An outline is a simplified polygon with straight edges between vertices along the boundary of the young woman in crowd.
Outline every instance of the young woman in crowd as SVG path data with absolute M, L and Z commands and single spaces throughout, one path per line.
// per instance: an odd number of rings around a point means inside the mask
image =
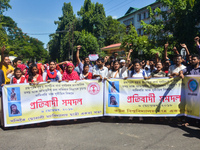
M 10 84 L 17 84 L 26 83 L 26 79 L 25 76 L 22 75 L 22 72 L 20 68 L 16 68 L 14 71 L 14 78 L 13 76 L 10 82 Z
M 52 60 L 53 61 L 50 61 L 49 65 L 49 69 L 44 72 L 43 75 L 43 81 L 52 82 L 61 82 L 62 80 L 62 75 L 60 71 L 56 69 L 56 62 Z
M 108 68 L 109 70 L 113 68 L 114 64 L 114 61 L 110 61 L 110 68 Z
M 21 71 L 23 77 L 26 77 L 27 75 L 27 66 L 23 64 L 21 64 L 16 67 L 19 68 Z M 12 80 L 15 75 L 14 76 L 14 71 L 10 72 L 7 76 L 7 78 L 10 78 L 8 79 Z M 12 83 L 11 81 L 9 82 Z
M 124 65 L 121 69 L 120 66 L 120 62 L 117 60 L 116 59 L 113 63 L 113 68 L 112 66 L 111 70 L 109 70 L 108 74 L 108 78 L 124 78 L 128 77 L 126 69 L 126 68 Z
M 136 78 L 134 77 L 141 78 L 147 77 L 146 72 L 143 70 L 139 60 L 135 60 L 133 63 L 134 70 L 130 70 L 129 73 L 129 77 L 132 78 Z
M 62 80 L 63 81 L 67 81 L 65 82 L 76 80 L 80 80 L 80 79 L 77 72 L 75 71 L 74 70 L 74 65 L 72 63 L 68 62 L 67 64 L 67 68 L 63 75 Z
M 129 77 L 132 78 L 143 78 L 147 77 L 146 73 L 142 68 L 140 61 L 136 59 L 133 63 L 133 70 L 130 70 L 129 73 Z M 141 117 L 138 118 L 140 119 L 138 120 L 143 121 L 143 118 Z M 133 117 L 129 117 L 129 120 L 133 120 Z
M 90 72 L 89 71 L 89 65 L 87 64 L 85 64 L 83 68 L 83 71 L 80 75 L 80 79 L 83 80 L 92 79 L 93 77 L 92 73 Z
M 38 69 L 36 64 L 32 64 L 30 68 L 29 69 L 28 76 L 27 74 L 27 79 L 30 84 L 39 84 L 39 82 L 43 82 L 43 77 L 38 73 Z
M 27 70 L 28 72 L 27 67 L 27 66 L 23 64 L 21 64 L 16 67 L 19 68 L 20 68 L 22 72 L 22 75 L 26 77 L 28 73 Z

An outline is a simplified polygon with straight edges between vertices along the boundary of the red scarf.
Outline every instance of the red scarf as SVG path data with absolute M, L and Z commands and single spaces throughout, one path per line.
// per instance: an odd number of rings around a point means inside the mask
M 88 75 L 84 78 L 87 79 L 92 79 L 92 75 L 93 76 L 91 72 L 88 72 Z
M 72 73 L 64 72 L 62 80 L 70 80 L 68 81 L 76 80 L 80 80 L 80 79 L 76 71 L 73 70 Z
M 27 69 L 26 65 L 22 64 L 21 64 L 16 67 L 19 68 L 20 68 L 23 73 L 24 69 L 26 69 L 26 73 L 23 75 L 26 76 L 27 74 Z
M 21 77 L 20 80 L 19 84 L 20 83 L 24 83 L 25 81 L 25 77 Z M 17 84 L 17 80 L 14 76 L 13 80 L 13 84 Z
M 66 80 L 72 81 L 73 80 L 80 80 L 78 73 L 75 71 L 73 70 L 75 69 L 73 69 L 71 73 L 70 74 L 67 70 L 67 68 L 63 75 L 62 79 L 63 81 Z M 74 68 L 74 66 L 72 63 L 68 63 L 67 66 L 68 68 L 68 66 L 72 66 Z
M 54 72 L 53 76 L 50 72 L 50 70 L 47 70 L 46 82 L 48 80 L 48 76 L 51 80 L 52 79 L 56 78 L 57 74 L 57 72 L 54 68 Z

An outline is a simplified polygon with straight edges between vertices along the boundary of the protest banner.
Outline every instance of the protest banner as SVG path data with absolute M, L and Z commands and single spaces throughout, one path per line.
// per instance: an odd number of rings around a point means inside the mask
M 193 118 L 200 119 L 200 87 L 199 89 L 200 77 L 198 76 L 193 75 L 191 76 L 185 76 L 184 80 L 183 80 L 182 97 L 182 102 L 185 106 L 184 105 L 185 111 L 185 116 L 191 117 Z
M 9 127 L 57 120 L 64 120 L 104 116 L 103 115 L 103 107 L 105 116 L 137 116 L 135 117 L 149 116 L 160 117 L 165 116 L 172 117 L 185 115 L 189 117 L 200 119 L 200 100 L 199 89 L 200 76 L 185 76 L 184 81 L 178 77 L 176 78 L 159 78 L 147 80 L 139 79 L 112 79 L 108 80 L 103 83 L 96 80 L 86 80 L 75 82 L 63 82 L 59 83 L 55 82 L 49 83 L 41 83 L 38 85 L 21 84 L 5 85 L 3 88 L 3 103 L 4 125 L 5 127 Z
M 5 85 L 3 88 L 3 102 L 4 124 L 5 127 L 9 127 L 30 124 L 44 122 L 48 121 L 61 120 L 75 119 L 92 117 L 96 117 L 103 116 L 103 83 L 96 80 L 83 80 L 85 81 L 69 82 L 65 82 L 57 83 L 59 82 L 45 83 L 41 83 L 38 85 L 21 84 Z
M 153 116 L 157 117 L 164 116 L 172 116 L 183 115 L 184 111 L 181 104 L 181 95 L 182 79 L 178 78 L 171 78 L 173 79 L 165 78 L 158 78 L 156 79 L 147 80 L 139 79 L 126 79 L 128 80 L 120 79 L 112 79 L 107 81 L 105 87 L 105 98 L 104 111 L 104 115 L 109 116 L 147 116 Z

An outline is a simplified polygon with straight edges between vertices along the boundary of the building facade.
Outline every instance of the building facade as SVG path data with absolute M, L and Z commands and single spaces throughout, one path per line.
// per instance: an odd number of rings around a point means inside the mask
M 162 4 L 158 1 L 155 2 L 149 5 L 139 9 L 139 8 L 130 7 L 126 13 L 125 14 L 125 15 L 119 18 L 118 17 L 118 22 L 119 21 L 127 26 L 127 29 L 132 22 L 132 25 L 136 28 L 137 32 L 139 35 L 143 35 L 144 33 L 142 29 L 141 22 L 142 19 L 145 23 L 150 24 L 151 20 L 149 13 L 148 6 L 150 6 L 154 11 L 158 6 L 161 10 L 162 11 L 166 11 L 167 9 L 167 8 L 162 6 Z M 158 19 L 162 19 L 162 16 L 161 15 L 157 15 L 156 18 Z

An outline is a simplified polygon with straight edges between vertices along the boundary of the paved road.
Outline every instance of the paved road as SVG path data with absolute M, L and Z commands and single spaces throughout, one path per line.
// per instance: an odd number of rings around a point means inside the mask
M 162 122 L 162 121 L 158 124 L 154 121 L 149 121 L 145 123 L 140 123 L 136 121 L 132 121 L 132 122 L 124 120 L 117 121 L 99 120 L 95 119 L 93 120 L 87 120 L 79 121 L 79 120 L 75 123 L 71 121 L 59 122 L 48 124 L 43 124 L 31 126 L 15 129 L 14 128 L 10 129 L 4 130 L 0 128 L 0 150 L 61 150 L 120 150 L 143 150 L 147 149 L 152 150 L 200 150 L 200 128 L 192 126 L 188 127 L 182 127 L 174 123 Z

